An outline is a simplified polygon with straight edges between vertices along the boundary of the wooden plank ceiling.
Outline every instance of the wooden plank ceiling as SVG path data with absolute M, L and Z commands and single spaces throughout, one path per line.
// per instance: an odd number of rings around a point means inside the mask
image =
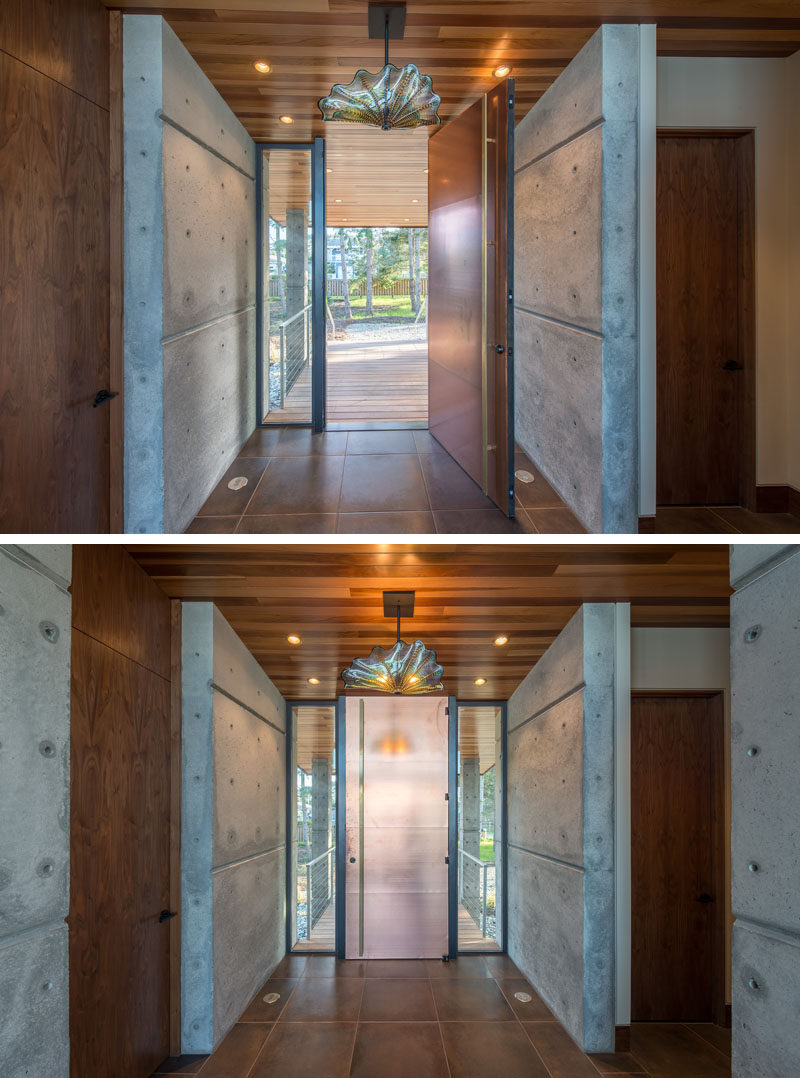
M 507 699 L 583 601 L 631 601 L 633 626 L 727 626 L 729 614 L 728 547 L 703 545 L 341 545 L 167 545 L 130 547 L 132 554 L 170 597 L 214 601 L 286 699 L 331 700 L 344 690 L 339 674 L 355 657 L 368 654 L 374 644 L 390 645 L 395 637 L 395 621 L 383 617 L 382 590 L 416 590 L 415 616 L 401 625 L 404 640 L 419 638 L 435 650 L 444 668 L 445 691 L 466 700 Z M 501 632 L 510 638 L 503 648 L 492 643 Z M 288 644 L 288 633 L 302 637 L 299 647 Z M 478 677 L 487 679 L 483 687 L 473 684 Z
M 433 78 L 435 88 L 442 98 L 440 115 L 444 121 L 461 111 L 495 83 L 492 72 L 501 63 L 511 64 L 517 83 L 516 108 L 518 119 L 524 115 L 602 22 L 657 22 L 660 55 L 717 56 L 786 56 L 800 48 L 800 5 L 797 0 L 408 0 L 405 39 L 391 43 L 390 59 L 399 66 L 412 61 Z M 254 138 L 272 141 L 304 141 L 326 132 L 316 103 L 336 82 L 349 83 L 359 66 L 375 71 L 383 65 L 383 42 L 368 39 L 367 0 L 226 0 L 139 0 L 127 11 L 158 11 L 163 15 Z M 258 74 L 252 64 L 261 59 L 272 65 L 269 74 Z M 292 115 L 294 123 L 288 126 L 279 122 L 282 115 Z M 123 6 L 113 0 L 104 0 L 110 6 Z

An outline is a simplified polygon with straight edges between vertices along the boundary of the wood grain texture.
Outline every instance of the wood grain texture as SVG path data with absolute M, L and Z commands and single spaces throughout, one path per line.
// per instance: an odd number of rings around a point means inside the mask
M 170 604 L 165 594 L 120 546 L 77 544 L 73 547 L 73 626 L 168 681 L 171 675 L 171 649 Z
M 665 505 L 739 504 L 741 484 L 742 416 L 744 409 L 743 369 L 724 370 L 726 363 L 742 367 L 751 359 L 742 355 L 739 321 L 742 261 L 740 250 L 740 215 L 737 141 L 731 138 L 660 135 L 657 144 L 657 503 Z
M 29 66 L 106 110 L 109 102 L 108 25 L 109 14 L 99 0 L 3 0 L 0 10 L 0 49 Z
M 109 409 L 92 407 L 97 390 L 108 386 L 109 286 L 108 115 L 103 109 L 0 51 L 0 301 L 0 530 L 7 532 L 98 532 L 107 530 L 109 521 Z
M 382 590 L 416 590 L 415 616 L 401 625 L 405 640 L 419 637 L 436 650 L 444 669 L 445 691 L 469 700 L 508 698 L 583 601 L 631 601 L 633 626 L 728 625 L 729 611 L 728 550 L 720 545 L 646 546 L 619 544 L 597 546 L 429 544 L 399 545 L 243 545 L 167 544 L 131 547 L 134 557 L 169 596 L 214 602 L 287 699 L 332 699 L 342 691 L 341 670 L 376 644 L 390 644 L 395 638 L 394 622 L 383 617 Z M 496 648 L 492 642 L 499 632 L 509 635 L 508 645 Z M 292 648 L 285 637 L 298 632 L 304 643 Z M 473 685 L 478 675 L 487 678 L 483 687 Z M 308 685 L 311 676 L 319 678 L 319 685 Z
M 632 1021 L 717 1021 L 723 1000 L 724 881 L 721 824 L 724 813 L 722 782 L 723 711 L 721 695 L 632 695 L 631 725 Z
M 169 1052 L 169 994 L 170 924 L 159 924 L 159 912 L 169 905 L 169 685 L 163 679 L 76 630 L 72 638 L 71 758 L 70 1005 L 70 1065 L 73 1078 L 105 1074 L 129 1078 L 146 1078 Z
M 109 15 L 109 379 L 108 389 L 118 395 L 106 405 L 109 412 L 109 529 L 113 532 L 124 532 L 124 252 L 123 93 L 122 13 L 113 10 Z
M 491 73 L 500 63 L 511 63 L 517 83 L 517 113 L 521 119 L 603 22 L 658 22 L 658 51 L 663 55 L 722 55 L 787 56 L 800 47 L 800 13 L 794 0 L 707 0 L 701 6 L 688 0 L 577 0 L 556 4 L 548 0 L 408 0 L 405 39 L 391 44 L 390 59 L 398 65 L 413 62 L 434 79 L 434 88 L 442 97 L 441 115 L 444 121 L 461 112 L 496 82 Z M 383 64 L 383 42 L 367 37 L 367 0 L 299 0 L 291 5 L 274 0 L 178 0 L 165 4 L 155 0 L 139 0 L 130 9 L 161 12 L 253 137 L 282 141 L 288 129 L 278 121 L 281 114 L 293 114 L 292 136 L 305 141 L 326 131 L 316 103 L 337 82 L 349 82 L 359 66 L 376 72 Z M 270 75 L 259 75 L 252 66 L 256 59 L 265 59 L 273 66 Z

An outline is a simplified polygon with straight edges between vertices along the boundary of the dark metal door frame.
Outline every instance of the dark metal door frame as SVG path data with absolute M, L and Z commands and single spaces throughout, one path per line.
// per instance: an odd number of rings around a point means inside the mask
M 326 361 L 325 302 L 326 278 L 326 195 L 325 139 L 317 137 L 312 142 L 288 143 L 256 142 L 256 230 L 257 234 L 256 263 L 256 427 L 279 426 L 264 423 L 263 397 L 264 323 L 263 311 L 264 299 L 264 218 L 263 195 L 263 154 L 264 150 L 287 151 L 309 151 L 311 156 L 312 254 L 311 276 L 312 334 L 312 414 L 309 422 L 282 425 L 306 427 L 311 425 L 316 433 L 325 429 Z

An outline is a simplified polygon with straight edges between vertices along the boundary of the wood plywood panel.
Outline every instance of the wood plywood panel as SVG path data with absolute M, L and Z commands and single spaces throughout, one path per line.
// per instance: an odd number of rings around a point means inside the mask
M 428 223 L 428 134 L 425 129 L 384 131 L 380 129 L 344 123 L 326 124 L 327 210 L 327 223 L 329 227 L 381 226 L 426 227 Z
M 583 602 L 631 601 L 633 626 L 727 626 L 729 614 L 728 548 L 704 545 L 504 545 L 500 556 L 497 546 L 462 544 L 432 545 L 244 545 L 235 547 L 187 544 L 131 547 L 134 557 L 169 596 L 214 602 L 287 699 L 333 699 L 343 690 L 339 674 L 357 656 L 367 654 L 374 644 L 390 645 L 395 637 L 394 621 L 383 617 L 382 590 L 416 590 L 415 616 L 401 625 L 405 640 L 419 637 L 436 650 L 444 669 L 445 692 L 473 700 L 507 699 Z M 292 648 L 286 641 L 287 632 L 298 632 L 304 643 Z M 507 646 L 497 648 L 492 641 L 501 631 L 510 637 Z M 487 678 L 484 686 L 473 685 L 478 675 Z M 320 684 L 307 684 L 312 675 Z
M 0 51 L 0 226 L 3 236 L 0 263 L 0 529 L 9 532 L 101 532 L 109 528 L 109 406 L 93 408 L 95 393 L 109 385 L 109 180 L 107 111 Z

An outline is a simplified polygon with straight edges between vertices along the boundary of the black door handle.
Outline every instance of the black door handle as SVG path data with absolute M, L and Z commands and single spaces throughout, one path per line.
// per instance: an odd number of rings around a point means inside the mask
M 159 916 L 159 923 L 163 923 L 177 916 L 177 912 L 172 912 L 167 909 L 162 909 Z
M 707 893 L 701 893 L 696 900 L 697 902 L 705 904 L 711 903 L 715 900 Z
M 356 858 L 354 857 L 350 857 L 349 860 L 351 864 L 354 864 L 356 862 Z
M 93 407 L 97 407 L 102 404 L 112 399 L 118 395 L 116 392 L 111 392 L 105 389 L 104 389 L 97 392 L 93 405 Z
M 505 350 L 503 345 L 498 344 L 495 346 L 497 354 L 503 354 L 504 350 Z
M 730 371 L 739 371 L 743 369 L 742 365 L 733 360 L 728 360 L 723 366 L 723 370 Z

